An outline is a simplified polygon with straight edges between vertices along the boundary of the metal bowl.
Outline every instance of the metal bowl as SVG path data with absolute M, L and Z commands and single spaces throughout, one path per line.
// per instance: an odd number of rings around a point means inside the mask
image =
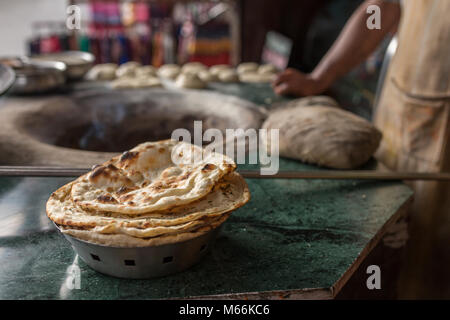
M 97 271 L 103 274 L 121 278 L 138 279 L 146 279 L 159 277 L 183 271 L 197 263 L 204 257 L 211 248 L 222 226 L 220 226 L 204 234 L 189 240 L 171 244 L 143 247 L 134 247 L 130 248 L 122 247 L 116 247 L 101 245 L 85 241 L 63 233 L 64 237 L 71 243 L 75 251 L 88 266 Z
M 32 60 L 51 61 L 56 61 L 64 63 L 66 66 L 66 77 L 71 80 L 77 80 L 82 78 L 93 65 L 95 60 L 95 56 L 90 53 L 86 52 L 78 51 L 64 51 L 66 52 L 55 53 L 42 55 L 38 55 L 32 56 Z
M 15 73 L 12 68 L 6 65 L 0 63 L 0 96 L 4 94 L 12 85 L 14 83 L 15 77 Z
M 16 94 L 28 94 L 43 93 L 61 87 L 65 82 L 65 75 L 66 67 L 64 63 L 52 61 L 34 61 L 33 59 L 21 58 L 19 60 L 21 64 L 14 67 L 14 70 L 16 74 L 16 79 L 11 89 L 12 92 Z

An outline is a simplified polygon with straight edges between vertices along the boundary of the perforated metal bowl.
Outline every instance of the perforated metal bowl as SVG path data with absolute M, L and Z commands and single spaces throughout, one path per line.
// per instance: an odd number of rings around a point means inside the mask
M 81 240 L 63 233 L 65 237 L 72 245 L 75 251 L 87 265 L 99 272 L 108 275 L 121 278 L 140 279 L 145 279 L 163 276 L 183 271 L 197 263 L 201 260 L 211 248 L 221 228 L 220 226 L 198 237 L 185 241 L 172 244 L 145 247 L 125 248 L 100 245 Z

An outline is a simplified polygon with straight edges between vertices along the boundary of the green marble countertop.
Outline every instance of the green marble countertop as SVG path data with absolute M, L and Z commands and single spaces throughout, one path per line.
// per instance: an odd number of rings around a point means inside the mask
M 224 225 L 212 251 L 197 265 L 181 273 L 156 279 L 144 280 L 127 280 L 110 277 L 95 272 L 77 257 L 70 245 L 57 231 L 45 215 L 45 203 L 51 192 L 72 179 L 62 178 L 0 177 L 0 299 L 129 299 L 219 296 L 229 298 L 278 298 L 282 297 L 301 298 L 333 298 L 358 266 L 380 239 L 388 225 L 397 219 L 412 197 L 412 190 L 400 182 L 341 180 L 313 180 L 247 179 L 253 199 L 248 204 L 234 212 Z M 216 84 L 211 89 L 242 97 L 261 105 L 267 105 L 284 99 L 274 95 L 272 90 L 266 85 L 226 85 Z M 81 269 L 81 288 L 70 290 L 65 284 L 68 268 L 76 263 Z M 280 159 L 280 170 L 324 170 L 295 161 Z
M 347 180 L 299 180 L 263 179 L 247 180 L 253 197 L 247 205 L 234 212 L 229 220 L 225 223 L 212 251 L 197 265 L 181 273 L 156 279 L 144 280 L 127 280 L 110 277 L 95 272 L 77 257 L 70 245 L 48 220 L 45 213 L 45 203 L 51 192 L 71 179 L 64 178 L 0 177 L 0 299 L 126 299 L 190 297 L 194 296 L 225 295 L 232 297 L 247 297 L 253 294 L 233 295 L 240 293 L 255 293 L 259 297 L 268 297 L 264 292 L 281 290 L 272 294 L 276 297 L 287 293 L 299 298 L 309 293 L 318 298 L 331 298 L 336 292 L 336 284 L 350 274 L 353 267 L 361 261 L 379 239 L 385 226 L 393 221 L 394 217 L 412 196 L 412 191 L 402 183 Z M 81 270 L 81 288 L 69 290 L 65 284 L 68 268 L 73 263 L 78 264 Z M 317 168 L 281 158 L 281 170 L 317 170 Z

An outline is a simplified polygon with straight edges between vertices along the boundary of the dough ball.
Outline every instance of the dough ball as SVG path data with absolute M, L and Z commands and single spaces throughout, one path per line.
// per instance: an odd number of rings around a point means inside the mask
M 87 74 L 86 75 L 86 79 L 90 80 L 107 81 L 115 79 L 116 75 L 115 74 L 118 67 L 118 65 L 113 63 L 107 63 L 103 64 L 98 64 L 91 68 Z
M 197 62 L 191 62 L 183 65 L 182 69 L 181 67 L 181 72 L 184 73 L 197 73 L 208 69 L 204 64 Z
M 257 63 L 251 62 L 246 62 L 238 65 L 237 70 L 238 73 L 240 74 L 248 72 L 255 72 L 257 71 L 259 66 Z
M 239 76 L 237 72 L 233 69 L 225 69 L 227 70 L 223 70 L 218 73 L 218 77 L 221 82 L 239 82 Z
M 258 73 L 263 74 L 269 74 L 278 73 L 278 71 L 276 67 L 274 65 L 270 64 L 265 64 L 258 67 Z
M 206 87 L 206 83 L 199 78 L 196 74 L 192 73 L 181 73 L 177 78 L 175 83 L 178 87 L 183 88 L 197 89 L 201 89 Z
M 163 85 L 162 84 L 159 78 L 150 76 L 148 77 L 144 77 L 138 78 L 134 80 L 133 84 L 135 88 L 157 87 L 161 87 Z
M 157 72 L 160 77 L 175 80 L 180 73 L 181 69 L 178 65 L 174 64 L 167 64 L 160 67 Z
M 156 70 L 153 66 L 147 65 L 145 66 L 139 67 L 135 70 L 135 74 L 137 77 L 148 76 L 154 76 L 154 78 L 157 74 Z
M 199 78 L 203 81 L 207 83 L 212 82 L 218 81 L 218 77 L 210 72 L 209 70 L 202 70 L 197 73 L 197 74 Z
M 132 88 L 133 86 L 133 84 L 134 78 L 128 77 L 121 77 L 111 82 L 111 87 L 115 89 L 126 88 Z
M 220 65 L 216 65 L 212 66 L 209 68 L 209 72 L 213 75 L 217 77 L 219 72 L 223 71 L 224 70 L 228 70 L 232 68 L 228 65 L 222 64 Z
M 139 88 L 156 87 L 160 87 L 162 86 L 161 81 L 156 77 L 152 77 L 151 76 L 147 77 L 133 78 L 128 77 L 124 77 L 114 80 L 111 84 L 112 88 L 116 89 L 127 88 Z
M 288 107 L 274 109 L 263 124 L 263 129 L 279 129 L 279 151 L 281 156 L 300 160 L 305 162 L 338 169 L 349 169 L 356 168 L 367 162 L 378 148 L 382 135 L 371 123 L 360 117 L 344 110 L 326 105 L 314 104 L 307 104 L 313 100 L 307 98 L 291 101 Z M 266 142 L 269 151 L 271 142 L 269 133 Z M 294 101 L 298 102 L 296 107 Z
M 277 74 L 271 73 L 262 74 L 255 72 L 246 72 L 239 75 L 239 78 L 241 82 L 252 83 L 268 83 L 272 82 L 275 78 Z
M 117 78 L 126 77 L 132 77 L 134 76 L 136 71 L 140 66 L 141 65 L 137 62 L 131 61 L 129 62 L 127 62 L 119 66 L 116 71 L 116 76 Z

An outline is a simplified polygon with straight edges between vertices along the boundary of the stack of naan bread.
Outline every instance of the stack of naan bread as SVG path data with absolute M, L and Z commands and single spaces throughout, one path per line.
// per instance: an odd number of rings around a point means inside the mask
M 235 170 L 236 166 L 232 159 L 187 143 L 170 140 L 144 143 L 96 167 L 90 172 L 67 184 L 53 193 L 47 203 L 47 216 L 57 224 L 62 232 L 83 240 L 104 245 L 126 247 L 150 246 L 184 241 L 201 235 L 221 225 L 232 211 L 249 201 L 250 195 L 246 182 Z

